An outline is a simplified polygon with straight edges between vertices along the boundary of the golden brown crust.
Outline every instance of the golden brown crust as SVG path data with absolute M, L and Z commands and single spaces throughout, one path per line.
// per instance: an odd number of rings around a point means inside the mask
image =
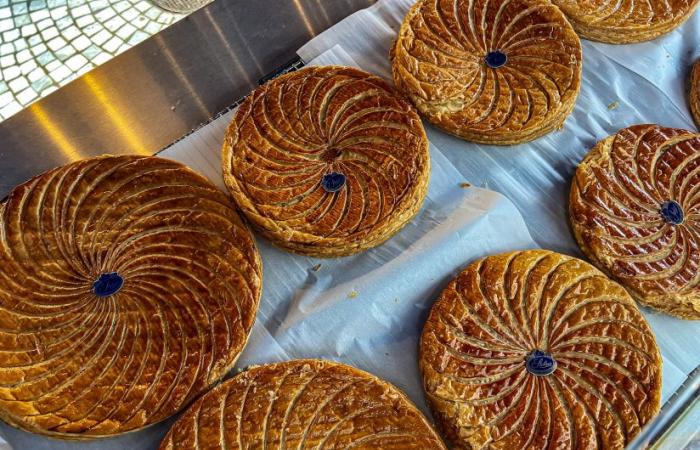
M 697 127 L 700 128 L 700 59 L 694 65 L 691 72 L 689 94 L 690 106 L 693 117 Z
M 592 266 L 580 260 L 545 250 L 531 250 L 491 256 L 472 263 L 449 284 L 433 307 L 422 333 L 420 352 L 420 364 L 428 400 L 439 427 L 455 449 L 544 449 L 548 448 L 593 449 L 622 449 L 659 410 L 661 391 L 662 360 L 653 335 L 645 319 L 628 293 Z M 536 375 L 528 370 L 525 358 L 535 350 L 547 351 L 557 363 L 552 373 Z
M 225 449 L 272 448 L 410 450 L 446 450 L 442 442 L 425 418 L 403 393 L 390 384 L 367 373 L 346 365 L 320 360 L 296 360 L 251 368 L 227 381 L 208 393 L 192 405 L 174 425 L 161 444 L 160 450 L 201 449 L 206 450 Z
M 582 64 L 582 52 L 579 38 L 559 9 L 546 0 L 508 0 L 501 2 L 482 0 L 421 0 L 412 7 L 406 16 L 391 54 L 393 77 L 398 88 L 406 94 L 428 120 L 450 133 L 470 141 L 491 144 L 507 145 L 529 141 L 561 127 L 573 108 L 580 88 Z M 500 51 L 508 58 L 504 65 L 494 68 L 487 64 L 487 54 Z
M 574 28 L 583 38 L 607 43 L 620 44 L 634 43 L 651 40 L 671 31 L 685 22 L 693 13 L 698 6 L 700 0 L 631 0 L 623 2 L 615 0 L 552 0 L 569 18 Z
M 685 319 L 700 319 L 700 169 L 700 135 L 685 130 L 666 128 L 655 125 L 638 125 L 623 129 L 598 143 L 588 154 L 577 169 L 570 195 L 570 218 L 574 234 L 581 249 L 595 265 L 625 286 L 636 299 L 648 306 Z M 676 201 L 685 213 L 681 224 L 668 223 L 661 213 L 662 205 L 668 201 Z
M 419 211 L 427 191 L 430 169 L 428 142 L 419 117 L 410 104 L 404 100 L 382 79 L 354 68 L 331 66 L 306 68 L 275 79 L 254 91 L 239 108 L 228 130 L 223 148 L 223 169 L 225 182 L 239 207 L 260 232 L 279 246 L 297 253 L 326 257 L 350 255 L 378 245 L 391 237 Z M 323 176 L 332 172 L 339 172 L 346 176 L 347 182 L 338 192 L 327 192 L 322 186 Z
M 0 309 L 0 417 L 16 427 L 57 438 L 84 439 L 124 433 L 154 424 L 176 413 L 231 369 L 243 347 L 254 321 L 261 290 L 261 262 L 252 236 L 226 196 L 205 179 L 177 162 L 154 157 L 121 156 L 93 158 L 53 169 L 15 188 L 0 212 Z M 114 295 L 93 284 L 106 273 L 118 273 L 124 284 Z

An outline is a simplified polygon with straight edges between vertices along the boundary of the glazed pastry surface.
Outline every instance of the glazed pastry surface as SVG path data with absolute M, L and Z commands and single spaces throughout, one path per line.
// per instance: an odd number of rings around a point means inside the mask
M 686 130 L 667 128 L 656 125 L 638 125 L 623 129 L 598 143 L 588 154 L 578 167 L 572 185 L 570 197 L 570 218 L 574 234 L 582 251 L 600 268 L 622 284 L 643 304 L 673 315 L 688 319 L 700 319 L 700 135 Z
M 413 404 L 395 387 L 367 373 L 346 365 L 320 360 L 296 360 L 276 364 L 254 367 L 227 381 L 208 393 L 192 405 L 174 425 L 160 446 L 160 450 L 191 449 L 207 450 L 268 448 L 273 449 L 304 449 L 447 450 L 437 434 Z
M 624 1 L 602 0 L 554 0 L 553 2 L 568 16 L 574 28 L 583 38 L 603 42 L 618 44 L 626 44 L 651 40 L 671 31 L 685 22 L 694 12 L 698 6 L 700 0 L 630 0 Z
M 332 66 L 328 67 L 310 67 L 276 78 L 254 91 L 239 108 L 227 132 L 223 150 L 223 170 L 226 183 L 240 209 L 261 233 L 282 248 L 301 254 L 329 257 L 350 255 L 381 244 L 403 227 L 420 209 L 427 191 L 430 169 L 428 142 L 419 117 L 413 107 L 380 78 L 354 68 Z
M 653 334 L 635 303 L 625 290 L 591 265 L 570 257 L 544 250 L 529 250 L 486 257 L 471 264 L 450 283 L 433 306 L 423 330 L 420 349 L 420 363 L 427 399 L 439 427 L 454 449 L 622 449 L 659 410 L 661 391 L 661 357 Z
M 580 88 L 582 64 L 582 52 L 579 39 L 560 9 L 545 0 L 507 0 L 501 3 L 488 0 L 421 0 L 412 7 L 406 16 L 391 54 L 393 77 L 397 87 L 406 94 L 428 120 L 448 132 L 469 141 L 491 144 L 509 145 L 529 141 L 561 127 L 573 108 Z
M 255 316 L 261 289 L 261 262 L 252 237 L 227 196 L 202 177 L 178 163 L 157 157 L 107 156 L 75 162 L 49 171 L 15 188 L 0 211 L 0 395 L 0 417 L 13 426 L 52 437 L 78 439 L 119 434 L 154 424 L 176 413 L 230 370 L 245 344 Z

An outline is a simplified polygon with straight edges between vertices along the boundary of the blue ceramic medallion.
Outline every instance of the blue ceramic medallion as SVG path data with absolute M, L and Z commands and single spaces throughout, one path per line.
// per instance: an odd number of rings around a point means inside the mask
M 557 364 L 553 357 L 548 353 L 539 350 L 535 350 L 525 357 L 525 366 L 527 371 L 532 374 L 538 376 L 544 376 L 549 375 L 555 371 Z
M 663 218 L 666 222 L 671 224 L 678 225 L 682 223 L 684 219 L 684 212 L 680 204 L 675 201 L 671 200 L 663 203 L 661 206 L 660 212 Z
M 93 292 L 99 297 L 108 297 L 115 294 L 122 288 L 124 281 L 122 277 L 117 272 L 113 272 L 111 273 L 103 273 L 93 284 Z
M 500 51 L 492 51 L 487 54 L 485 58 L 486 64 L 491 68 L 498 68 L 504 66 L 507 62 L 507 55 Z
M 338 191 L 342 189 L 346 182 L 346 178 L 344 174 L 337 172 L 332 172 L 323 176 L 322 182 L 321 183 L 323 188 L 326 192 L 333 193 Z

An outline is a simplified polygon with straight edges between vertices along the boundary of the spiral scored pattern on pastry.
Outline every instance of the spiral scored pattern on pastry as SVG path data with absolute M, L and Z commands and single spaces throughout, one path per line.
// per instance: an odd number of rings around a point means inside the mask
M 47 172 L 13 189 L 0 215 L 0 418 L 17 427 L 58 438 L 80 439 L 118 434 L 147 426 L 171 416 L 223 376 L 232 367 L 246 341 L 254 320 L 261 289 L 261 263 L 252 236 L 226 195 L 202 177 L 178 163 L 155 157 L 107 156 L 75 162 Z
M 577 33 L 583 38 L 603 42 L 617 44 L 633 43 L 651 40 L 671 31 L 685 22 L 693 13 L 698 6 L 700 0 L 630 0 L 626 1 L 608 0 L 552 0 L 567 15 Z
M 450 283 L 433 307 L 423 331 L 420 350 L 420 362 L 427 398 L 439 426 L 455 449 L 622 449 L 659 410 L 661 390 L 661 357 L 652 332 L 633 300 L 623 288 L 583 261 L 545 250 L 530 250 L 487 257 L 471 264 Z
M 655 125 L 638 125 L 624 129 L 598 143 L 579 165 L 572 186 L 570 197 L 570 217 L 574 234 L 581 249 L 597 266 L 624 285 L 637 300 L 646 305 L 686 319 L 700 319 L 700 135 L 685 130 L 666 128 Z
M 421 0 L 412 7 L 405 18 L 391 55 L 395 83 L 431 122 L 451 133 L 464 139 L 481 143 L 507 145 L 530 141 L 562 126 L 574 106 L 580 87 L 582 64 L 582 53 L 580 40 L 560 10 L 547 0 Z
M 191 449 L 205 450 L 262 448 L 287 449 L 297 448 L 320 449 L 446 450 L 442 442 L 425 418 L 403 393 L 390 384 L 367 373 L 346 365 L 320 360 L 295 360 L 286 362 L 251 368 L 212 390 L 191 406 L 174 425 L 160 446 L 160 450 Z
M 690 100 L 690 107 L 693 118 L 697 127 L 700 128 L 700 59 L 693 66 L 691 73 L 690 82 L 689 98 Z
M 223 149 L 223 170 L 226 183 L 241 210 L 261 232 L 279 246 L 298 253 L 316 256 L 345 256 L 376 246 L 391 237 L 418 212 L 426 195 L 430 170 L 428 142 L 419 117 L 410 104 L 403 99 L 382 79 L 353 68 L 332 66 L 306 68 L 277 78 L 254 91 L 239 108 L 228 130 Z

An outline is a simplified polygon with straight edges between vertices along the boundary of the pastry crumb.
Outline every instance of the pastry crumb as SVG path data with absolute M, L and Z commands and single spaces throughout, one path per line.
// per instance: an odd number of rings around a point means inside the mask
M 360 293 L 354 290 L 348 293 L 347 296 L 349 299 L 353 299 L 357 297 L 358 297 L 359 294 Z
M 615 101 L 611 103 L 607 106 L 608 111 L 609 110 L 613 110 L 619 107 L 620 103 L 617 101 Z
M 319 263 L 319 264 L 316 265 L 311 268 L 314 272 L 318 272 L 321 268 L 322 266 L 323 265 Z
M 471 184 L 467 182 L 463 182 L 459 183 L 459 185 L 461 188 L 467 188 L 471 187 Z

